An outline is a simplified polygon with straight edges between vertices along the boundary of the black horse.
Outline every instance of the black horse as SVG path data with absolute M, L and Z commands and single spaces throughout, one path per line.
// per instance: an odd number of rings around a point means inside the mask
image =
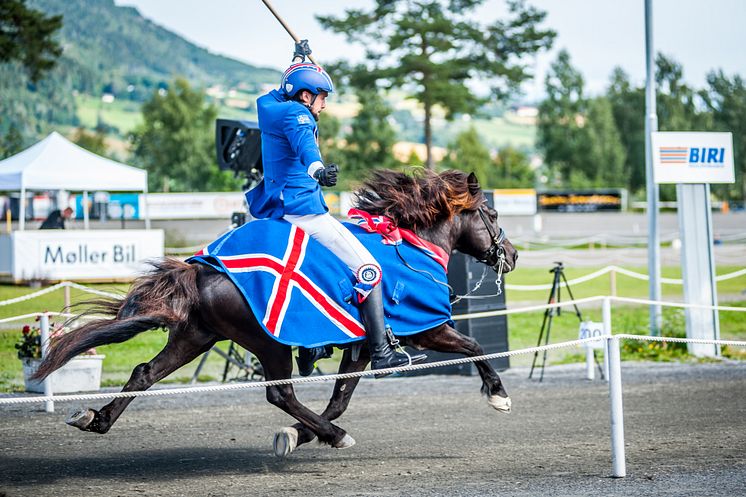
M 155 263 L 153 271 L 137 279 L 123 300 L 98 300 L 90 311 L 113 317 L 92 320 L 53 342 L 35 377 L 44 378 L 77 355 L 92 347 L 125 341 L 146 330 L 168 328 L 169 337 L 164 349 L 149 362 L 137 365 L 122 391 L 143 391 L 208 350 L 219 340 L 232 340 L 254 354 L 261 363 L 267 380 L 286 379 L 293 373 L 291 347 L 276 341 L 264 331 L 239 291 L 225 275 L 206 265 L 192 264 L 166 258 Z M 377 171 L 357 193 L 357 207 L 372 214 L 389 216 L 398 227 L 407 228 L 447 251 L 457 250 L 477 258 L 497 271 L 508 272 L 515 267 L 517 252 L 497 224 L 497 212 L 487 206 L 476 177 L 459 171 L 429 172 L 413 175 L 390 171 Z M 344 430 L 331 422 L 345 411 L 360 378 L 337 380 L 329 405 L 320 416 L 297 401 L 292 385 L 271 386 L 266 389 L 267 400 L 292 416 L 298 423 L 277 433 L 274 442 L 275 454 L 285 456 L 299 445 L 316 439 L 337 448 L 351 447 L 355 442 Z M 475 356 L 483 354 L 477 341 L 445 324 L 405 338 L 402 342 L 417 348 Z M 85 431 L 106 433 L 134 398 L 117 398 L 99 410 L 88 409 L 74 413 L 66 422 Z M 492 407 L 504 413 L 510 410 L 511 403 L 498 375 L 488 362 L 476 362 L 483 383 L 482 389 Z M 339 372 L 363 371 L 371 359 L 364 346 L 356 358 L 348 347 L 344 352 Z

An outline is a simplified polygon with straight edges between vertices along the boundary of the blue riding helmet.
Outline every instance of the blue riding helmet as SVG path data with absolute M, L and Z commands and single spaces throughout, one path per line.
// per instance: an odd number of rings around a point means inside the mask
M 298 63 L 290 66 L 285 72 L 282 77 L 280 88 L 280 92 L 284 94 L 289 98 L 293 98 L 300 90 L 306 90 L 317 96 L 322 91 L 330 94 L 334 92 L 334 86 L 331 78 L 320 66 L 308 63 Z

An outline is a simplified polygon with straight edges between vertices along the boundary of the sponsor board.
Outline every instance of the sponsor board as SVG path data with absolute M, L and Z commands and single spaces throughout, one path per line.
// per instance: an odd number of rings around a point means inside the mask
M 535 189 L 497 189 L 492 192 L 494 204 L 494 208 L 498 211 L 499 215 L 534 215 L 537 211 L 537 195 Z
M 164 230 L 42 230 L 40 231 L 16 231 L 9 235 L 0 235 L 0 246 L 4 249 L 0 257 L 0 272 L 5 277 L 14 281 L 33 280 L 61 280 L 65 279 L 88 280 L 107 280 L 130 279 L 147 269 L 146 260 L 163 256 Z
M 654 182 L 659 184 L 678 183 L 733 183 L 735 179 L 732 134 L 728 132 L 653 132 L 652 137 Z
M 164 219 L 212 219 L 217 218 L 230 219 L 232 213 L 237 211 L 246 212 L 246 207 L 243 193 L 152 193 L 147 195 L 147 212 L 150 218 L 155 220 Z M 143 219 L 145 212 L 144 195 L 139 196 L 139 216 Z
M 626 199 L 626 190 L 622 189 L 607 189 L 603 190 L 556 191 L 546 191 L 538 193 L 538 206 L 540 211 L 571 212 L 588 212 L 611 211 L 621 211 L 625 209 Z

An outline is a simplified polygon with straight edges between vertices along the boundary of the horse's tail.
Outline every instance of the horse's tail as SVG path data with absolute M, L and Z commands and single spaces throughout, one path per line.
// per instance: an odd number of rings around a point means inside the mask
M 155 270 L 135 280 L 130 290 L 123 299 L 107 298 L 94 300 L 86 303 L 93 305 L 83 313 L 113 317 L 109 318 L 91 320 L 79 327 L 55 339 L 50 345 L 47 355 L 34 375 L 35 380 L 44 378 L 76 356 L 94 347 L 114 343 L 121 343 L 144 331 L 160 328 L 167 328 L 173 331 L 187 324 L 192 313 L 198 308 L 199 294 L 196 280 L 198 271 L 197 264 L 189 264 L 175 259 L 165 258 L 152 263 Z

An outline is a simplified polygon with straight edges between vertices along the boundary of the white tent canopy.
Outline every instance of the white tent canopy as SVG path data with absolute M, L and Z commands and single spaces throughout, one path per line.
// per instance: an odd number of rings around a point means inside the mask
M 0 190 L 60 190 L 83 191 L 147 191 L 147 171 L 123 164 L 101 157 L 74 144 L 56 132 L 52 132 L 49 136 L 27 149 L 0 162 Z
M 0 191 L 21 190 L 21 212 L 25 213 L 25 190 L 62 190 L 86 192 L 93 191 L 138 191 L 147 192 L 147 171 L 101 157 L 72 143 L 57 132 L 52 132 L 49 136 L 27 149 L 0 162 Z M 19 217 L 21 230 L 23 228 L 25 214 Z M 145 212 L 146 224 L 150 223 Z

